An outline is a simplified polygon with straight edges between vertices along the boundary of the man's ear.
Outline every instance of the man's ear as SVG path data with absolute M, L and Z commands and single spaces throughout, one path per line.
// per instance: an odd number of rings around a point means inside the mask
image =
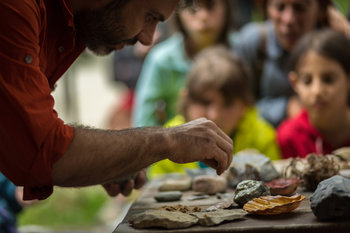
M 297 73 L 293 71 L 290 71 L 288 75 L 289 81 L 294 90 L 296 91 L 297 74 Z

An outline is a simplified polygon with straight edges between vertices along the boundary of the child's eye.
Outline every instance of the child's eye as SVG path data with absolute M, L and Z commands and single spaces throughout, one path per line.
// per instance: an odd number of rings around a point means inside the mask
M 277 3 L 274 5 L 276 9 L 280 12 L 284 11 L 284 10 L 286 6 L 286 4 L 281 3 Z
M 297 12 L 301 13 L 306 11 L 307 10 L 307 6 L 304 2 L 303 4 L 297 4 L 293 5 L 293 9 Z
M 310 85 L 312 82 L 312 77 L 309 75 L 305 75 L 301 76 L 301 79 L 300 79 L 303 84 L 306 85 Z
M 326 84 L 331 84 L 333 83 L 335 79 L 333 75 L 331 74 L 327 74 L 322 76 L 322 81 Z

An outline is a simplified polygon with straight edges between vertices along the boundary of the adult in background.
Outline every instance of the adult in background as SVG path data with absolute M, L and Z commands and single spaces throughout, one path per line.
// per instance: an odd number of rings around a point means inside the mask
M 237 45 L 235 47 L 237 53 L 251 66 L 254 76 L 252 87 L 257 100 L 260 113 L 264 118 L 276 127 L 284 119 L 298 113 L 300 109 L 300 104 L 295 96 L 288 79 L 287 63 L 290 52 L 303 35 L 315 29 L 330 27 L 349 34 L 349 26 L 344 16 L 332 6 L 332 0 L 265 0 L 263 4 L 268 20 L 263 23 L 251 23 L 247 25 L 241 30 Z
M 1 20 L 0 27 L 0 105 L 3 110 L 0 116 L 0 171 L 17 186 L 24 186 L 24 199 L 44 199 L 53 192 L 53 186 L 76 187 L 103 184 L 109 194 L 113 196 L 119 193 L 128 194 L 133 187 L 139 188 L 145 181 L 145 173 L 142 169 L 153 163 L 166 158 L 179 163 L 202 161 L 215 169 L 219 175 L 229 166 L 232 158 L 232 141 L 214 123 L 203 118 L 172 129 L 152 128 L 129 129 L 118 131 L 86 128 L 82 126 L 72 126 L 64 123 L 53 108 L 54 100 L 51 94 L 56 82 L 86 47 L 99 55 L 104 55 L 128 45 L 132 45 L 139 41 L 147 46 L 152 43 L 153 34 L 158 22 L 166 20 L 179 4 L 179 0 L 60 0 L 56 1 L 38 0 L 25 0 L 21 1 L 1 0 L 0 5 Z M 120 178 L 134 173 L 138 174 L 134 180 L 130 180 L 122 187 L 117 184 Z

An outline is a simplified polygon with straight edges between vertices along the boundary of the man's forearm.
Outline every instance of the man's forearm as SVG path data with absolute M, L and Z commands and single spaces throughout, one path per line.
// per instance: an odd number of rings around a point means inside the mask
M 65 186 L 69 187 L 95 185 L 110 182 L 118 178 L 132 174 L 153 163 L 165 158 L 168 152 L 169 146 L 169 142 L 164 133 L 164 129 L 158 128 L 129 129 L 119 131 L 75 128 L 75 136 L 69 148 L 61 159 L 54 164 L 52 177 L 54 185 Z

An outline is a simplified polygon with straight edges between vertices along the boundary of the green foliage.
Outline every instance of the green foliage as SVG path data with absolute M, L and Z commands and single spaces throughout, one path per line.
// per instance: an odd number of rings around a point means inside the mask
M 41 201 L 34 205 L 25 209 L 18 217 L 18 226 L 31 225 L 38 225 L 54 229 L 80 229 L 92 227 L 100 224 L 98 216 L 99 211 L 108 198 L 108 196 L 105 192 L 102 187 L 91 187 L 93 188 L 74 189 L 60 188 L 56 188 L 53 195 L 50 196 L 47 200 Z

